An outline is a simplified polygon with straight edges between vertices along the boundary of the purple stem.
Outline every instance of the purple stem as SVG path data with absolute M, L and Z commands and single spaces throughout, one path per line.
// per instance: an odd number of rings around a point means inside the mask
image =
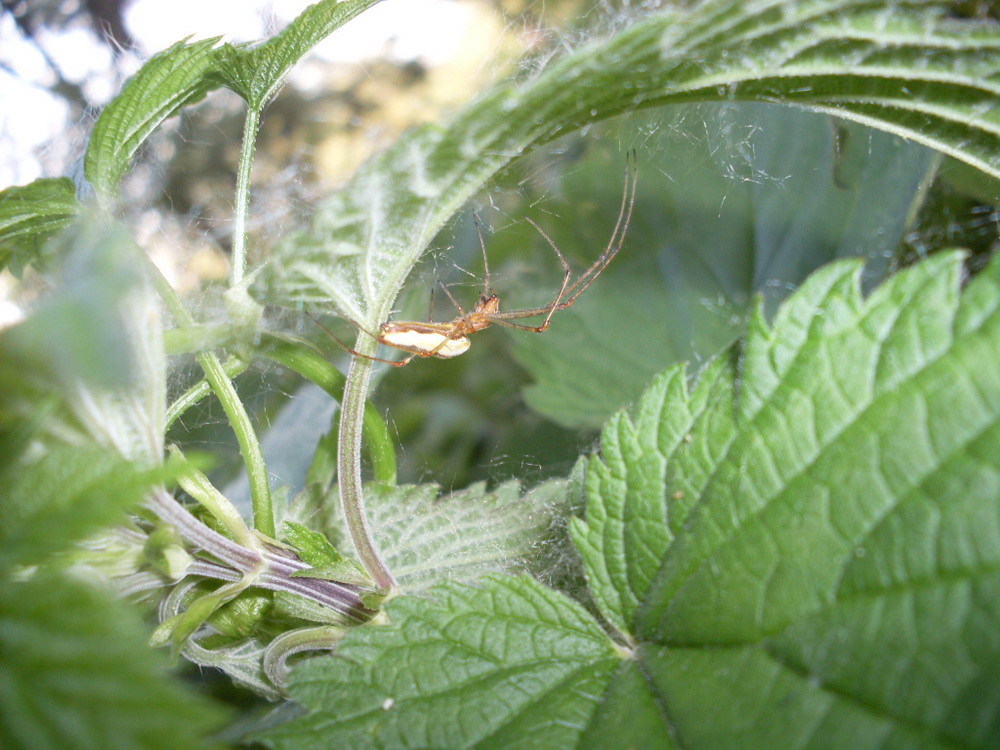
M 184 539 L 226 564 L 200 558 L 194 561 L 187 570 L 188 574 L 203 576 L 231 582 L 240 580 L 243 574 L 255 574 L 254 585 L 267 589 L 285 592 L 302 596 L 358 621 L 368 621 L 374 613 L 363 605 L 358 586 L 318 578 L 292 577 L 293 573 L 311 567 L 291 553 L 273 548 L 266 549 L 263 554 L 246 548 L 204 525 L 164 489 L 156 489 L 149 498 L 148 507 L 162 520 L 173 525 Z

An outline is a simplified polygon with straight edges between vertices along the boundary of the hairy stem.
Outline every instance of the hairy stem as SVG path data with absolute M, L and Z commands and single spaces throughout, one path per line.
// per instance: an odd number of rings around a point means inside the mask
M 260 121 L 260 113 L 254 106 L 249 106 L 246 115 L 242 145 L 238 168 L 235 198 L 230 285 L 235 286 L 241 283 L 246 272 L 247 262 L 246 248 L 247 244 L 246 230 L 250 195 L 250 179 L 256 140 Z
M 227 376 L 219 359 L 214 353 L 200 354 L 196 359 L 204 371 L 207 379 L 224 409 L 231 427 L 236 435 L 248 474 L 254 518 L 254 528 L 272 538 L 277 537 L 270 483 L 260 442 L 257 437 L 249 416 L 232 382 Z
M 261 551 L 246 548 L 209 528 L 182 506 L 163 488 L 153 491 L 147 505 L 157 516 L 174 527 L 183 538 L 224 564 L 200 558 L 194 560 L 188 570 L 189 575 L 200 575 L 231 582 L 239 581 L 246 575 L 253 575 L 252 586 L 299 595 L 325 606 L 351 619 L 361 622 L 369 620 L 373 613 L 364 606 L 356 586 L 329 580 L 294 576 L 298 572 L 309 569 L 309 565 L 291 554 L 274 548 L 263 547 Z
M 207 380 L 202 380 L 190 388 L 169 406 L 166 412 L 165 423 L 165 428 L 169 429 L 173 423 L 189 409 L 211 393 L 211 386 Z M 223 365 L 223 370 L 229 379 L 234 378 L 246 370 L 249 365 L 239 357 L 230 357 Z
M 361 455 L 366 395 L 371 369 L 371 360 L 355 355 L 348 372 L 341 408 L 339 439 L 338 471 L 341 500 L 347 524 L 359 559 L 374 582 L 381 588 L 390 588 L 396 586 L 396 580 L 386 566 L 375 544 L 364 509 L 361 470 Z M 367 342 L 361 345 L 374 349 L 374 342 Z

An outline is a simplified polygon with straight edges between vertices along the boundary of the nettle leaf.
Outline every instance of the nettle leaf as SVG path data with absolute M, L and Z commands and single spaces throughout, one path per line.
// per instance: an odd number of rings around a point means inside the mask
M 623 411 L 612 417 L 601 433 L 601 458 L 589 461 L 586 478 L 587 508 L 586 521 L 574 517 L 570 522 L 570 534 L 584 561 L 590 589 L 602 615 L 621 633 L 632 633 L 636 614 L 662 564 L 663 557 L 680 526 L 668 522 L 675 504 L 681 502 L 691 490 L 690 480 L 674 487 L 666 485 L 667 467 L 671 466 L 677 454 L 692 441 L 692 428 L 710 431 L 709 444 L 726 445 L 737 427 L 732 419 L 725 418 L 731 411 L 735 371 L 723 356 L 710 361 L 688 394 L 686 366 L 675 366 L 658 377 L 638 402 L 634 420 Z M 712 424 L 706 424 L 706 410 L 712 414 Z
M 588 466 L 586 521 L 573 524 L 597 605 L 631 645 L 620 650 L 577 605 L 527 579 L 489 578 L 480 589 L 454 584 L 430 590 L 430 598 L 404 597 L 388 605 L 389 627 L 363 627 L 346 635 L 336 657 L 308 661 L 293 672 L 289 689 L 311 712 L 265 736 L 273 747 L 632 747 L 736 748 L 757 747 L 995 747 L 1000 739 L 1000 638 L 1000 457 L 1000 260 L 996 260 L 961 292 L 962 256 L 945 252 L 897 275 L 865 298 L 861 291 L 862 263 L 842 260 L 817 272 L 782 306 L 771 324 L 758 312 L 743 345 L 709 363 L 692 386 L 679 366 L 659 376 L 631 416 L 619 415 L 604 428 L 601 453 Z
M 223 45 L 218 51 L 219 68 L 228 86 L 241 95 L 253 109 L 261 110 L 277 92 L 292 67 L 317 43 L 380 0 L 322 0 L 307 8 L 277 35 L 256 47 L 237 47 L 230 44 Z
M 216 62 L 214 47 L 218 39 L 214 38 L 190 43 L 180 42 L 151 58 L 126 85 L 122 91 L 103 111 L 95 124 L 88 146 L 84 166 L 86 176 L 100 197 L 112 198 L 118 194 L 119 182 L 129 167 L 131 158 L 161 123 L 184 107 L 200 100 L 208 93 L 222 84 L 215 72 Z
M 276 250 L 281 260 L 266 266 L 259 292 L 284 305 L 328 305 L 371 330 L 388 317 L 400 287 L 422 252 L 448 219 L 492 177 L 524 151 L 598 120 L 641 108 L 679 102 L 748 99 L 797 104 L 869 124 L 944 151 L 994 175 L 1000 175 L 1000 134 L 995 79 L 1000 26 L 990 22 L 959 21 L 949 17 L 949 3 L 875 6 L 840 0 L 795 3 L 726 0 L 650 15 L 611 38 L 588 46 L 554 63 L 523 85 L 499 87 L 473 104 L 446 129 L 428 126 L 414 131 L 361 168 L 349 185 L 317 209 L 308 232 L 288 237 Z M 376 343 L 361 335 L 357 343 L 363 353 L 373 352 Z
M 840 262 L 818 272 L 782 306 L 771 326 L 757 314 L 738 359 L 720 358 L 710 365 L 688 394 L 680 368 L 665 373 L 643 398 L 633 419 L 620 414 L 604 430 L 601 458 L 589 466 L 587 520 L 573 526 L 596 598 L 606 618 L 637 641 L 637 675 L 622 676 L 583 745 L 597 746 L 623 728 L 656 736 L 669 726 L 675 742 L 682 747 L 993 747 L 1000 737 L 995 707 L 1000 699 L 998 620 L 1000 616 L 1000 468 L 995 449 L 1000 432 L 1000 268 L 996 261 L 959 296 L 961 257 L 944 253 L 901 273 L 863 299 L 859 263 Z M 624 716 L 621 707 L 633 700 L 656 708 Z
M 52 748 L 204 748 L 216 746 L 203 738 L 219 728 L 224 716 L 202 698 L 191 695 L 166 679 L 164 658 L 147 647 L 145 629 L 133 611 L 101 589 L 58 576 L 38 574 L 24 582 L 0 584 L 0 745 L 9 750 L 48 750 Z
M 84 213 L 52 245 L 58 258 L 58 283 L 25 321 L 0 332 L 0 406 L 19 413 L 36 413 L 39 401 L 61 402 L 65 408 L 48 415 L 44 430 L 62 441 L 80 442 L 81 431 L 105 445 L 112 446 L 122 455 L 150 466 L 163 459 L 163 418 L 165 394 L 165 364 L 161 336 L 162 325 L 156 300 L 137 267 L 136 249 L 122 229 Z
M 412 592 L 424 590 L 443 579 L 454 581 L 474 581 L 488 573 L 512 573 L 532 569 L 541 564 L 539 557 L 565 510 L 565 481 L 552 479 L 522 494 L 518 481 L 507 482 L 488 492 L 484 483 L 477 483 L 464 490 L 441 497 L 437 485 L 415 485 L 393 486 L 375 482 L 366 486 L 366 511 L 384 559 L 404 590 Z M 292 508 L 295 517 L 314 525 L 319 523 L 330 538 L 348 538 L 340 512 L 318 516 L 314 505 Z M 338 507 L 328 496 L 313 499 L 326 509 Z
M 68 178 L 41 178 L 27 185 L 8 188 L 0 192 L 0 270 L 7 268 L 18 274 L 31 264 L 42 260 L 45 243 L 66 226 L 78 212 L 79 208 L 74 183 Z
M 355 629 L 342 639 L 337 656 L 312 659 L 293 671 L 288 688 L 293 699 L 310 709 L 309 715 L 266 732 L 261 740 L 275 748 L 468 747 L 529 748 L 572 748 L 622 658 L 593 617 L 578 604 L 528 578 L 487 577 L 479 588 L 449 582 L 431 588 L 431 600 L 405 596 L 390 603 L 386 609 L 392 625 Z

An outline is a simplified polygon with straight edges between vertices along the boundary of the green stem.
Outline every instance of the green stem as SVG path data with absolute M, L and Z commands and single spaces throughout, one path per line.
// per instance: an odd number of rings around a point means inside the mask
M 276 537 L 276 531 L 271 490 L 261 446 L 247 412 L 221 362 L 213 352 L 198 354 L 196 359 L 204 371 L 208 381 L 227 414 L 229 422 L 237 438 L 248 473 L 254 516 L 254 525 L 257 530 L 270 537 Z M 170 311 L 181 325 L 192 325 L 193 319 L 175 291 L 148 257 L 142 255 L 150 272 L 154 285 Z
M 181 415 L 208 395 L 211 391 L 211 387 L 207 380 L 201 380 L 174 401 L 168 408 L 166 412 L 165 429 L 169 429 L 172 425 Z M 239 357 L 231 357 L 223 365 L 223 369 L 227 377 L 231 380 L 246 370 L 249 365 Z
M 246 248 L 247 244 L 247 219 L 249 207 L 251 172 L 260 119 L 260 111 L 249 105 L 246 115 L 242 145 L 238 168 L 235 198 L 230 286 L 234 287 L 241 283 L 246 272 L 247 262 Z
M 249 416 L 232 382 L 226 374 L 221 362 L 214 353 L 204 353 L 196 357 L 225 412 L 231 427 L 236 435 L 248 474 L 253 510 L 255 529 L 269 537 L 277 538 L 271 489 L 261 445 L 257 437 Z
M 371 370 L 371 360 L 357 356 L 352 359 L 341 405 L 341 415 L 339 436 L 340 452 L 338 458 L 338 471 L 341 500 L 347 524 L 359 559 L 376 585 L 385 589 L 395 587 L 396 581 L 383 560 L 374 542 L 364 509 L 361 469 L 361 449 L 367 388 Z M 358 344 L 374 350 L 374 341 Z

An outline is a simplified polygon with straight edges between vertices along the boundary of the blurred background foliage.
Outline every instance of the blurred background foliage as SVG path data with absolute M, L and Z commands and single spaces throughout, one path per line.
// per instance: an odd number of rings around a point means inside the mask
M 936 249 L 961 245 L 972 250 L 971 269 L 996 246 L 1000 187 L 969 168 L 888 135 L 785 106 L 736 104 L 670 107 L 622 117 L 556 142 L 513 165 L 439 236 L 397 303 L 397 319 L 424 319 L 435 287 L 433 320 L 449 320 L 457 314 L 438 284 L 446 284 L 460 301 L 471 306 L 482 287 L 482 257 L 472 215 L 482 216 L 493 285 L 507 308 L 538 306 L 551 299 L 560 281 L 559 265 L 547 244 L 524 218 L 537 220 L 579 272 L 604 249 L 616 221 L 628 149 L 637 151 L 640 178 L 634 217 L 622 253 L 572 310 L 559 313 L 545 335 L 496 328 L 476 336 L 469 354 L 452 361 L 417 361 L 402 370 L 382 370 L 373 395 L 400 443 L 400 481 L 436 481 L 448 489 L 517 476 L 529 484 L 568 472 L 579 453 L 592 447 L 602 421 L 637 397 L 655 373 L 679 360 L 702 363 L 737 337 L 757 294 L 770 310 L 813 269 L 836 258 L 862 254 L 869 259 L 868 284 Z M 312 204 L 348 177 L 360 162 L 415 124 L 445 120 L 495 81 L 529 75 L 553 55 L 627 19 L 628 3 L 570 1 L 455 0 L 476 17 L 451 61 L 435 65 L 390 54 L 352 64 L 326 64 L 290 81 L 265 114 L 254 167 L 251 248 L 258 263 L 281 235 L 303 224 Z M 202 320 L 222 319 L 218 280 L 225 277 L 243 109 L 236 96 L 222 91 L 161 129 L 126 183 L 124 196 L 139 243 L 189 297 Z M 335 420 L 334 405 L 282 368 L 260 359 L 236 384 L 265 429 L 269 468 L 279 483 L 300 489 L 313 447 Z M 96 28 L 118 62 L 119 81 L 130 69 L 127 60 L 141 47 L 123 21 L 123 0 L 2 0 L 22 36 L 44 50 L 48 32 L 76 27 Z M 216 482 L 234 481 L 227 492 L 239 495 L 239 454 L 220 407 L 207 400 L 173 426 L 167 440 L 217 455 Z M 307 337 L 345 368 L 348 356 L 299 310 L 268 310 L 267 327 Z M 70 103 L 71 121 L 84 128 L 93 101 L 83 84 L 67 79 L 53 59 L 49 88 Z M 178 357 L 171 380 L 171 395 L 181 393 L 200 373 L 189 358 Z M 22 281 L 3 280 L 8 298 L 30 302 L 33 282 L 30 274 Z M 350 339 L 354 330 L 330 316 L 323 322 Z M 970 5 L 970 15 L 990 10 Z

